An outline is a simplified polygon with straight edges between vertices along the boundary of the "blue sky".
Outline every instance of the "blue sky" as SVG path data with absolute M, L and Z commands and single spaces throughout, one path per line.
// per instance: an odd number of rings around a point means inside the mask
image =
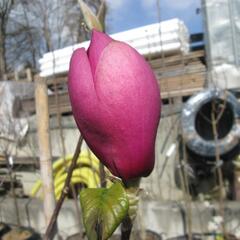
M 107 17 L 107 29 L 108 33 L 114 33 L 141 26 L 153 23 L 158 22 L 159 17 L 158 16 L 157 0 L 107 0 L 109 7 L 109 11 Z M 174 18 L 179 18 L 183 20 L 191 33 L 202 32 L 202 19 L 200 14 L 196 14 L 196 9 L 201 7 L 200 0 L 160 0 L 160 16 L 161 20 L 164 20 Z

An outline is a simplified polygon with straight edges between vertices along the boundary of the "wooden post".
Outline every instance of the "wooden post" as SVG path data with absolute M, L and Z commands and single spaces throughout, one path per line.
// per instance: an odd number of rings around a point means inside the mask
M 15 81 L 19 81 L 19 76 L 17 71 L 14 71 L 14 79 Z
M 6 81 L 8 80 L 8 78 L 7 74 L 3 74 L 3 80 Z
M 41 177 L 42 177 L 44 200 L 43 199 L 45 222 L 47 227 L 50 221 L 52 215 L 54 211 L 56 202 L 55 201 L 53 182 L 52 164 L 51 147 L 50 143 L 49 126 L 49 120 L 48 99 L 47 88 L 46 83 L 44 78 L 37 76 L 35 80 L 35 93 L 36 111 L 37 125 L 38 137 L 39 149 L 40 165 Z M 57 225 L 56 228 L 57 231 Z
M 28 68 L 24 71 L 26 71 L 26 77 L 28 82 L 32 82 L 32 73 L 30 68 Z

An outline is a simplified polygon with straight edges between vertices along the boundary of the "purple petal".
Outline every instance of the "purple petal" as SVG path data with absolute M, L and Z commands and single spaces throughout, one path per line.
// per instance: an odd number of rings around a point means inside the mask
M 84 48 L 79 49 L 75 50 L 72 56 L 70 63 L 70 67 L 68 77 L 68 86 L 70 99 L 74 116 L 76 121 L 79 128 L 84 128 L 81 125 L 81 119 L 86 116 L 87 116 L 93 112 L 95 112 L 97 101 L 93 79 L 90 65 L 87 54 Z
M 89 59 L 92 71 L 93 76 L 94 76 L 97 65 L 103 50 L 106 48 L 109 43 L 113 41 L 109 36 L 96 30 L 94 30 L 93 29 L 92 34 L 90 45 L 87 52 Z

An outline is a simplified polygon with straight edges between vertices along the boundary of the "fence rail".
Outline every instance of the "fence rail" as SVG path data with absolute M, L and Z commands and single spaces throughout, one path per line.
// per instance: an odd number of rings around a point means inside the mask
M 23 81 L 32 82 L 34 78 L 34 73 L 30 68 L 26 68 L 26 69 L 19 71 L 10 72 L 3 75 L 3 79 L 1 80 L 8 81 Z

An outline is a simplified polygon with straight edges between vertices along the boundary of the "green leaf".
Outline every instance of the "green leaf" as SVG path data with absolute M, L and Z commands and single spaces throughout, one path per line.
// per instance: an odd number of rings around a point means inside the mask
M 86 3 L 81 0 L 78 0 L 83 15 L 88 28 L 91 30 L 95 29 L 99 31 L 103 31 L 103 28 L 99 20 L 92 10 L 90 9 Z
M 105 240 L 109 238 L 128 213 L 129 204 L 127 195 L 121 183 L 118 182 L 113 184 L 110 188 L 106 189 L 107 188 L 89 189 L 85 189 L 80 192 L 80 201 L 82 209 L 83 216 L 83 220 L 84 224 L 87 234 L 89 240 Z

